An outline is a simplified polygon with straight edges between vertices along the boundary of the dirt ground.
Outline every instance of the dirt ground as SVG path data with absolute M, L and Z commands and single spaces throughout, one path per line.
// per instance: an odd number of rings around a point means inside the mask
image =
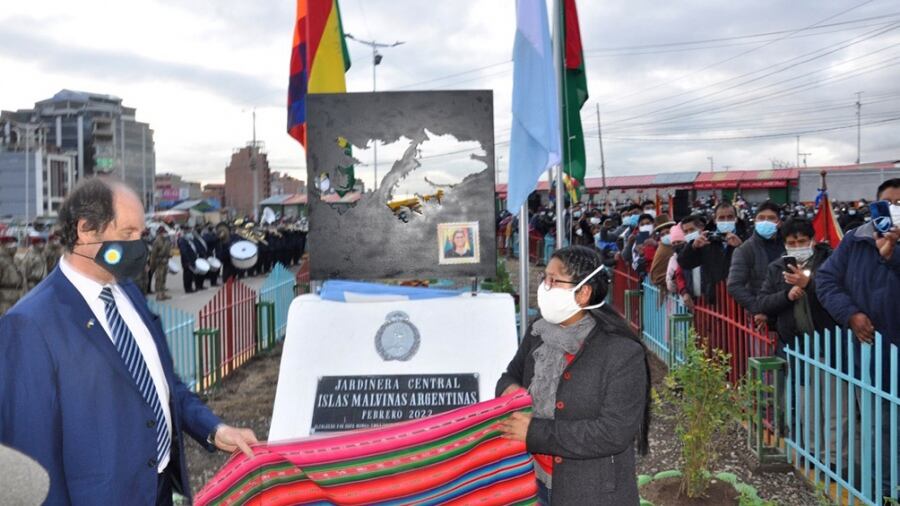
M 209 407 L 229 425 L 252 428 L 258 439 L 264 440 L 268 437 L 281 357 L 281 344 L 270 352 L 256 356 L 222 381 L 205 399 Z M 228 455 L 222 452 L 208 453 L 197 444 L 188 443 L 186 454 L 192 490 L 196 493 L 216 472 L 227 461 Z

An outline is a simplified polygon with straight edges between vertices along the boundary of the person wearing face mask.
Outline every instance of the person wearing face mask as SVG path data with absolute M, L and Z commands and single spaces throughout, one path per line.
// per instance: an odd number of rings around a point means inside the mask
M 179 250 L 182 269 L 184 293 L 193 293 L 196 287 L 198 290 L 202 285 L 202 278 L 194 273 L 196 261 L 199 257 L 193 234 L 191 227 L 182 224 L 181 229 L 181 235 L 177 240 L 177 246 Z
M 654 228 L 654 236 L 658 243 L 651 262 L 649 272 L 650 282 L 654 285 L 658 287 L 663 295 L 666 293 L 666 272 L 670 259 L 674 253 L 670 235 L 671 229 L 677 224 L 673 221 L 665 221 Z
M 865 223 L 863 215 L 858 210 L 855 202 L 848 204 L 847 210 L 845 214 L 842 214 L 838 220 L 840 226 L 845 234 L 851 230 L 857 228 Z
M 685 270 L 700 269 L 700 292 L 707 303 L 715 303 L 716 286 L 727 278 L 734 252 L 742 243 L 739 232 L 737 211 L 734 205 L 726 201 L 718 204 L 714 209 L 713 222 L 714 231 L 704 231 L 702 226 L 695 225 L 697 230 L 692 231 L 690 239 L 686 238 L 686 245 L 680 249 L 677 259 L 680 267 Z
M 639 271 L 642 267 L 646 272 L 646 268 L 652 260 L 652 256 L 648 262 L 644 257 L 645 247 L 645 243 L 649 242 L 654 253 L 656 244 L 651 237 L 655 226 L 653 217 L 648 214 L 641 214 L 637 221 L 637 225 L 631 232 L 625 244 L 625 248 L 623 251 L 623 258 L 634 270 Z
M 778 341 L 775 355 L 786 359 L 785 346 L 795 347 L 795 339 L 799 340 L 800 350 L 807 349 L 805 341 L 818 332 L 820 337 L 819 348 L 823 354 L 821 358 L 824 362 L 824 331 L 835 329 L 835 322 L 819 301 L 816 294 L 816 272 L 832 253 L 831 247 L 826 243 L 816 243 L 815 231 L 811 222 L 805 218 L 798 217 L 785 222 L 781 230 L 786 252 L 785 257 L 778 258 L 769 265 L 767 277 L 762 286 L 758 300 L 759 310 L 777 321 Z M 843 418 L 838 420 L 835 409 L 831 409 L 830 463 L 846 462 L 846 444 L 842 445 L 842 452 L 838 453 L 836 428 L 842 428 L 842 441 L 848 441 L 847 422 L 847 404 L 842 408 Z M 797 394 L 800 398 L 805 398 L 804 390 L 810 382 L 802 366 L 798 371 L 800 388 Z M 836 397 L 837 385 L 833 382 L 829 389 L 832 395 L 828 405 L 836 406 L 838 401 Z M 820 391 L 822 395 L 819 405 L 825 407 L 825 384 Z M 824 449 L 824 432 L 819 430 L 820 438 L 819 447 Z M 786 258 L 792 258 L 796 265 L 786 263 Z M 815 350 L 815 343 L 810 343 L 808 349 Z M 823 376 L 822 381 L 836 376 Z M 825 462 L 824 453 L 818 457 Z M 793 364 L 788 360 L 789 371 Z
M 897 243 L 900 238 L 900 178 L 883 181 L 877 190 L 876 199 L 887 202 L 893 226 L 880 233 L 873 220 L 849 232 L 818 272 L 817 283 L 817 294 L 821 303 L 841 326 L 851 329 L 858 343 L 873 344 L 876 331 L 884 338 L 881 361 L 883 378 L 895 377 L 900 371 L 890 371 L 889 343 L 900 347 L 900 247 Z M 897 431 L 898 427 L 885 422 L 880 429 L 880 439 L 878 427 L 870 428 L 875 435 L 875 444 L 881 443 L 882 469 L 889 469 L 892 456 L 889 444 L 892 430 Z M 883 495 L 898 498 L 900 491 L 892 490 L 887 476 L 883 476 Z M 882 420 L 888 419 L 888 403 L 885 399 L 881 403 Z M 888 393 L 889 382 L 883 382 L 884 393 Z M 857 349 L 854 355 L 858 361 L 860 354 Z M 873 348 L 873 368 L 875 361 Z M 875 377 L 875 370 L 870 373 Z M 893 434 L 900 439 L 900 434 Z
M 13 307 L 22 295 L 24 286 L 24 280 L 18 267 L 15 259 L 18 243 L 17 239 L 12 236 L 5 235 L 0 237 L 0 316 L 6 313 L 9 309 Z
M 59 209 L 60 234 L 66 252 L 57 269 L 0 319 L 0 444 L 12 447 L 37 461 L 50 475 L 47 505 L 127 504 L 132 505 L 171 505 L 173 489 L 191 498 L 185 457 L 184 434 L 188 434 L 207 450 L 241 451 L 252 456 L 249 446 L 257 441 L 251 430 L 226 426 L 177 377 L 159 317 L 151 313 L 138 287 L 131 280 L 146 263 L 147 248 L 140 235 L 144 227 L 144 211 L 139 197 L 125 185 L 90 177 L 71 190 Z
M 496 395 L 507 395 L 523 387 L 532 396 L 532 414 L 516 413 L 499 425 L 503 437 L 524 442 L 528 451 L 534 454 L 540 504 L 567 505 L 593 504 L 608 505 L 636 505 L 640 502 L 636 484 L 635 453 L 646 454 L 650 419 L 650 376 L 646 349 L 621 317 L 603 302 L 608 290 L 609 279 L 596 251 L 586 247 L 572 246 L 555 251 L 545 270 L 537 294 L 541 317 L 529 327 L 517 352 L 497 383 Z
M 768 272 L 768 265 L 776 259 L 784 255 L 784 244 L 778 237 L 778 228 L 781 223 L 779 216 L 779 206 L 768 201 L 759 206 L 754 216 L 754 234 L 734 251 L 727 282 L 728 293 L 745 309 L 752 314 L 756 325 L 760 327 L 768 321 L 767 316 L 758 309 L 757 296 Z

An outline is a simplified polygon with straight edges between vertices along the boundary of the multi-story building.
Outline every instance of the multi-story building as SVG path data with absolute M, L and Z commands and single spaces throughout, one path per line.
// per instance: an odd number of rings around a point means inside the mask
M 212 200 L 218 203 L 220 208 L 224 208 L 227 207 L 227 202 L 225 196 L 225 184 L 219 183 L 210 183 L 203 186 L 203 198 L 206 199 Z
M 201 184 L 197 182 L 184 180 L 180 175 L 169 173 L 165 173 L 156 176 L 154 183 L 154 197 L 157 209 L 168 209 L 182 201 L 187 200 L 199 199 L 203 198 L 203 193 L 201 189 Z
M 141 196 L 146 209 L 152 208 L 154 188 L 155 158 L 153 131 L 148 124 L 136 121 L 136 108 L 122 106 L 122 99 L 110 95 L 63 90 L 51 98 L 37 102 L 33 108 L 0 112 L 0 143 L 9 151 L 11 146 L 23 146 L 28 140 L 29 148 L 47 153 L 64 153 L 74 161 L 71 177 L 65 190 L 83 177 L 100 176 L 124 181 Z M 6 186 L 5 181 L 0 179 L 0 186 Z
M 246 146 L 233 152 L 230 163 L 225 170 L 225 200 L 229 208 L 233 209 L 237 215 L 245 215 L 254 216 L 254 197 L 257 203 L 270 196 L 270 170 L 267 155 L 264 151 L 264 146 L 262 142 L 256 142 L 255 146 L 252 142 Z
M 270 194 L 273 195 L 298 194 L 302 194 L 306 193 L 305 182 L 295 178 L 285 173 L 273 172 L 271 178 L 271 185 Z

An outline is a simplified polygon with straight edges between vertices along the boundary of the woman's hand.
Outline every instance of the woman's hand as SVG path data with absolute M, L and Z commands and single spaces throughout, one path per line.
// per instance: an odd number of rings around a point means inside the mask
M 501 396 L 505 396 L 513 393 L 523 388 L 522 386 L 515 383 L 514 383 L 510 385 L 502 392 Z
M 521 412 L 514 412 L 505 420 L 499 423 L 499 427 L 503 438 L 518 441 L 525 442 L 532 415 Z

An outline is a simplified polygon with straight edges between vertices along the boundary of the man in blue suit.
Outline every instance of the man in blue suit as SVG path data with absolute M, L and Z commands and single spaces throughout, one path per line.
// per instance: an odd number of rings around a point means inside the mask
M 128 187 L 94 178 L 81 182 L 66 199 L 59 210 L 59 224 L 66 253 L 52 273 L 0 319 L 0 442 L 31 456 L 48 471 L 50 482 L 47 505 L 148 505 L 171 504 L 173 490 L 190 497 L 183 435 L 187 434 L 211 452 L 215 450 L 251 452 L 249 445 L 257 441 L 252 431 L 226 426 L 176 377 L 159 318 L 149 311 L 144 297 L 128 278 L 145 264 L 147 251 L 140 235 L 144 227 L 142 203 Z

